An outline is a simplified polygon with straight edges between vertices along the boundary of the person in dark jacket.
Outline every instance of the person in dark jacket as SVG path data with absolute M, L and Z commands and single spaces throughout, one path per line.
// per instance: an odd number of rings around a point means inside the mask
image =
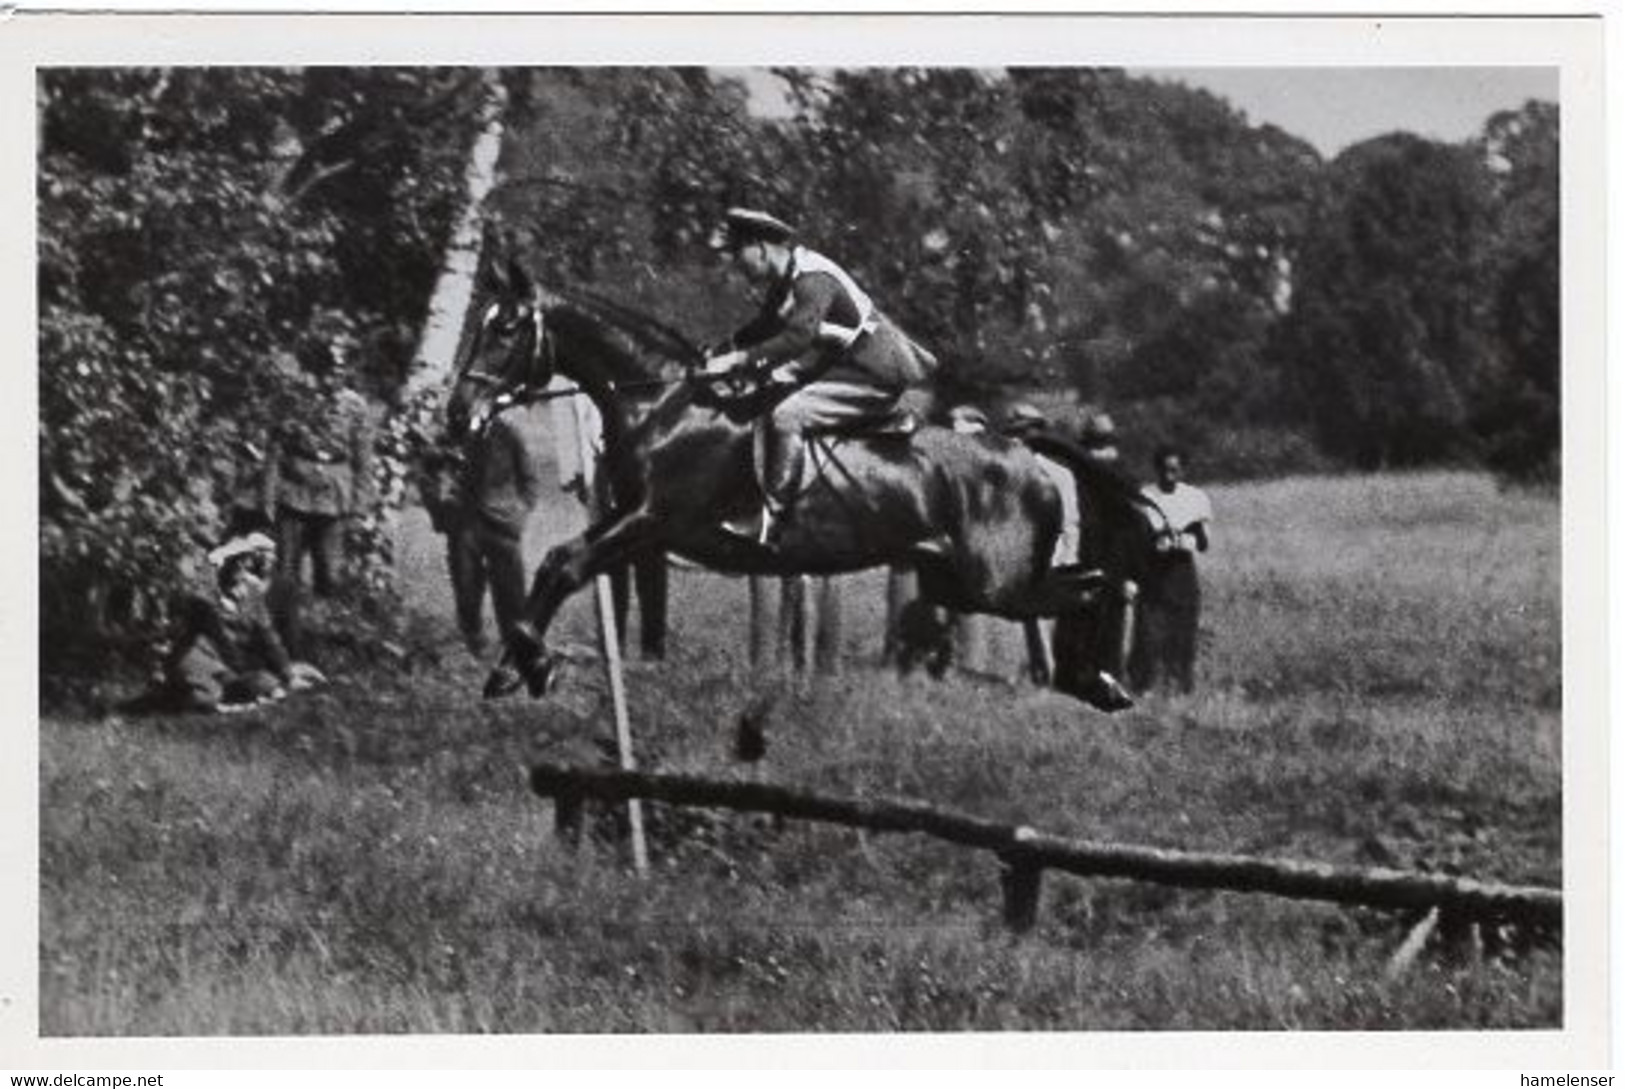
M 503 634 L 522 616 L 527 590 L 523 549 L 526 524 L 539 501 L 542 486 L 532 430 L 526 423 L 527 409 L 504 396 L 497 402 L 478 442 L 445 446 L 431 459 L 425 484 L 425 501 L 436 529 L 447 535 L 447 554 L 459 630 L 470 653 L 479 657 L 486 647 L 483 619 L 484 592 L 489 589 L 499 634 Z
M 803 438 L 809 431 L 890 419 L 904 390 L 928 377 L 936 361 L 888 320 L 849 274 L 829 258 L 795 242 L 793 227 L 766 213 L 736 207 L 726 212 L 726 241 L 738 269 L 762 294 L 759 313 L 706 361 L 709 372 L 747 372 L 788 393 L 759 423 L 757 471 L 765 502 L 758 540 L 771 546 L 779 523 L 788 515 L 800 485 Z

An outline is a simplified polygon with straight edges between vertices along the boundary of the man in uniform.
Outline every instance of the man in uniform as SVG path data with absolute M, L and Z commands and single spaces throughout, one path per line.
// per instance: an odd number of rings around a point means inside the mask
M 297 609 L 305 557 L 311 557 L 312 587 L 317 597 L 334 596 L 345 522 L 367 509 L 370 504 L 373 431 L 366 402 L 346 384 L 343 361 L 348 347 L 341 342 L 333 346 L 319 345 L 304 359 L 305 392 L 299 403 L 289 405 L 269 436 L 260 493 L 261 507 L 275 525 L 278 556 L 272 607 L 285 642 L 292 648 L 298 645 Z
M 1208 551 L 1212 511 L 1210 501 L 1201 490 L 1183 482 L 1183 457 L 1176 448 L 1165 446 L 1154 452 L 1155 481 L 1141 490 L 1160 512 L 1162 521 L 1155 527 L 1155 559 L 1141 599 L 1141 611 L 1130 672 L 1134 685 L 1142 692 L 1156 684 L 1160 674 L 1166 674 L 1183 693 L 1193 691 L 1201 595 L 1194 554 Z
M 803 435 L 819 429 L 890 418 L 904 389 L 926 379 L 936 362 L 889 321 L 850 275 L 828 258 L 794 242 L 794 229 L 768 213 L 733 207 L 726 214 L 726 241 L 736 267 L 761 294 L 760 313 L 732 336 L 706 364 L 711 372 L 734 371 L 754 375 L 787 394 L 758 424 L 755 467 L 765 502 L 758 541 L 771 547 L 800 487 Z

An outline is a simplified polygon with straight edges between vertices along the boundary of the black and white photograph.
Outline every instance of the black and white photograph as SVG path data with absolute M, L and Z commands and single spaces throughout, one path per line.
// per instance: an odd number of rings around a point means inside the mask
M 1447 1066 L 1606 1066 L 1607 727 L 1603 584 L 1601 266 L 1601 20 L 932 18 L 118 16 L 40 17 L 20 116 L 35 232 L 19 280 L 35 379 L 16 470 L 37 603 L 37 661 L 20 677 L 28 833 L 26 999 L 0 1018 L 39 1047 L 126 1041 L 160 1064 L 194 1038 L 524 1038 L 536 1058 L 554 1037 L 1024 1036 L 1184 1055 L 1175 1039 L 1323 1040 L 1328 1064 L 1362 1063 L 1427 1036 Z

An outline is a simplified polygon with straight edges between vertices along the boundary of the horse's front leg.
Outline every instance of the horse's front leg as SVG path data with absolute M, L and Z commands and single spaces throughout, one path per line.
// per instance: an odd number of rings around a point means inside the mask
M 558 662 L 546 649 L 545 634 L 561 606 L 574 593 L 596 577 L 657 545 L 654 520 L 644 511 L 635 511 L 597 524 L 549 552 L 537 572 L 521 619 L 506 633 L 504 654 L 487 678 L 483 694 L 489 699 L 509 695 L 524 684 L 534 697 L 543 695 L 551 686 Z

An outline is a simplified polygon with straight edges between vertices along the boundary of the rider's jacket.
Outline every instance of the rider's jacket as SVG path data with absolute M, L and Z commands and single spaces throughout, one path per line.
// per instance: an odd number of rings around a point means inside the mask
M 894 326 L 846 272 L 828 258 L 804 247 L 795 247 L 784 275 L 770 288 L 757 315 L 731 338 L 726 346 L 746 351 L 749 364 L 774 368 L 801 383 L 815 380 L 848 382 L 898 391 L 925 378 L 928 366 L 911 340 Z

